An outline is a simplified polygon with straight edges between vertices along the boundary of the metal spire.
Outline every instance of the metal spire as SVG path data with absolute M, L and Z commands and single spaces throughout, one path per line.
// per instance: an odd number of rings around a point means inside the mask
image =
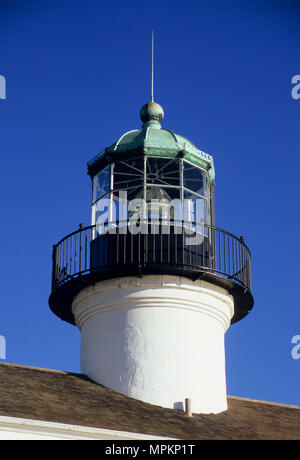
M 154 33 L 152 29 L 152 55 L 151 72 L 151 102 L 154 102 L 154 90 L 153 92 L 154 84 Z
M 162 107 L 154 101 L 154 32 L 152 29 L 152 44 L 151 67 L 151 88 L 150 101 L 143 106 L 140 111 L 140 117 L 143 123 L 142 127 L 145 128 L 151 127 L 152 128 L 161 128 L 161 122 L 164 116 L 164 112 Z

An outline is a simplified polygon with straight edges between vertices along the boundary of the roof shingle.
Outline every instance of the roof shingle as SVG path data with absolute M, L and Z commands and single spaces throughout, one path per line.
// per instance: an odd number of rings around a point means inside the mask
M 212 415 L 196 414 L 191 418 L 179 411 L 152 405 L 130 398 L 94 383 L 84 375 L 4 363 L 0 363 L 0 415 L 99 428 L 140 433 L 171 438 L 192 440 L 203 439 L 253 440 L 266 439 L 275 440 L 300 439 L 300 407 L 238 398 L 228 396 L 228 410 L 220 414 Z

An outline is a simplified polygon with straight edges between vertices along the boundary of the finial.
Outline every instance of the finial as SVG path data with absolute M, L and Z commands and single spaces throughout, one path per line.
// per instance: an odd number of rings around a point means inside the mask
M 161 126 L 161 122 L 164 116 L 164 112 L 162 107 L 158 104 L 152 101 L 143 106 L 140 111 L 140 117 L 143 123 L 143 128 L 150 127 L 156 128 L 160 128 Z

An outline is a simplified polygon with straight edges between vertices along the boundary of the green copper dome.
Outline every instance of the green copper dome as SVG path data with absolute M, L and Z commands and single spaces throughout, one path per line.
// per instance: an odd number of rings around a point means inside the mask
M 161 128 L 161 124 L 164 114 L 162 107 L 158 103 L 151 102 L 141 107 L 140 116 L 143 123 L 141 130 L 133 130 L 126 133 L 110 146 L 106 148 L 88 163 L 88 171 L 91 177 L 98 173 L 107 164 L 115 161 L 119 161 L 140 155 L 156 156 L 170 158 L 183 157 L 192 163 L 207 170 L 210 181 L 213 182 L 215 176 L 212 156 L 200 150 L 190 141 L 184 137 L 174 133 L 167 129 Z

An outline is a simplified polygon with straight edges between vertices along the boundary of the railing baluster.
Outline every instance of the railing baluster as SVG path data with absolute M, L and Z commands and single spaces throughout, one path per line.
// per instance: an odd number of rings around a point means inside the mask
M 69 272 L 68 274 L 69 268 L 69 263 L 68 265 L 69 255 L 69 238 L 67 238 L 66 243 L 67 241 L 66 248 L 66 275 L 68 278 Z
M 76 269 L 76 265 L 77 261 L 76 262 L 77 254 L 77 234 L 75 234 L 74 237 L 75 242 L 74 247 L 74 273 L 77 273 Z
M 252 284 L 251 277 L 251 263 L 250 256 L 248 253 L 248 276 L 247 285 L 249 288 L 250 291 L 251 289 L 251 282 Z
M 239 239 L 238 243 L 239 251 L 239 280 L 242 282 L 243 281 L 242 276 L 242 266 L 241 249 L 241 242 Z
M 232 268 L 231 275 L 234 276 L 235 274 L 235 262 L 234 245 L 234 239 L 230 238 L 231 257 L 232 263 Z
M 138 234 L 138 264 L 140 268 L 141 265 L 141 261 L 142 263 L 141 258 L 141 230 L 143 227 L 143 223 L 141 223 L 141 228 Z
M 174 223 L 174 262 L 176 266 L 178 264 L 177 251 L 178 251 L 177 244 L 178 244 L 177 237 L 177 223 Z
M 61 280 L 62 266 L 61 268 L 62 262 L 61 264 L 62 259 L 61 248 L 61 244 L 59 244 L 59 282 L 61 282 Z
M 152 260 L 154 264 L 156 261 L 156 252 L 155 254 L 156 248 L 156 237 L 155 239 L 156 235 L 156 230 L 154 230 L 152 235 L 153 239 L 152 237 L 153 243 L 153 247 L 152 256 L 153 254 Z M 152 232 L 152 228 L 151 226 L 151 230 Z
M 133 239 L 133 232 L 131 232 L 130 245 L 130 258 L 132 264 L 133 262 L 133 244 L 134 246 Z
M 218 265 L 216 267 L 217 271 L 222 271 L 221 266 L 221 242 L 220 231 L 218 231 Z
M 160 245 L 160 262 L 161 264 L 165 262 L 164 259 L 164 255 L 163 238 L 163 224 L 161 219 L 159 223 L 159 227 Z
M 119 247 L 120 231 L 120 226 L 119 224 L 116 230 L 117 230 L 116 236 L 117 234 L 116 239 L 116 263 L 119 264 Z
M 123 263 L 125 266 L 126 262 L 126 249 L 127 243 L 128 233 L 127 231 L 125 235 L 124 233 L 123 249 Z
M 227 245 L 228 261 L 228 265 L 229 273 L 228 273 L 231 277 L 231 257 L 230 246 L 230 242 L 228 234 L 226 234 L 227 238 Z
M 81 273 L 82 269 L 82 231 L 80 226 L 79 237 L 79 245 L 80 243 L 79 250 L 79 273 Z
M 244 246 L 244 276 L 245 282 L 246 284 L 248 280 L 247 265 L 247 254 Z
M 190 266 L 192 265 L 191 254 L 192 245 L 190 243 L 188 246 L 188 262 Z M 194 237 L 190 236 L 189 239 L 189 240 Z M 190 223 L 191 225 L 192 228 L 192 223 Z
M 87 239 L 88 241 L 87 234 L 87 228 L 85 231 L 85 244 L 84 242 L 85 248 L 85 260 L 84 269 L 86 272 L 87 268 Z
M 64 239 L 62 246 L 62 281 L 64 281 L 65 275 L 65 241 Z
M 241 243 L 242 247 L 242 262 L 243 278 L 243 283 L 246 284 L 246 275 L 245 258 L 245 249 L 243 243 Z
M 147 220 L 146 222 L 146 231 L 144 237 L 144 256 L 145 258 L 144 263 L 148 263 L 148 249 L 149 239 L 148 241 L 149 225 Z
M 226 240 L 225 236 L 226 236 L 224 232 L 223 234 L 223 244 L 224 260 L 223 258 L 224 268 L 223 266 L 224 270 L 224 273 L 226 273 L 226 266 L 227 268 L 226 259 Z
M 73 249 L 72 245 L 73 241 L 73 237 L 71 234 L 70 241 L 70 252 L 69 257 L 70 255 L 69 260 L 70 274 L 72 277 L 72 259 L 73 261 L 72 254 Z
M 236 266 L 235 276 L 238 280 L 239 267 L 238 262 L 238 252 L 237 241 L 235 237 L 234 241 L 235 249 L 235 260 Z
M 251 280 L 250 265 L 250 261 L 249 254 L 247 254 L 247 287 L 248 285 L 250 289 L 251 287 Z
M 184 258 L 185 254 L 184 250 L 185 244 L 185 230 L 184 221 L 182 221 L 182 237 L 181 241 L 182 249 L 182 266 L 184 266 L 185 262 Z

